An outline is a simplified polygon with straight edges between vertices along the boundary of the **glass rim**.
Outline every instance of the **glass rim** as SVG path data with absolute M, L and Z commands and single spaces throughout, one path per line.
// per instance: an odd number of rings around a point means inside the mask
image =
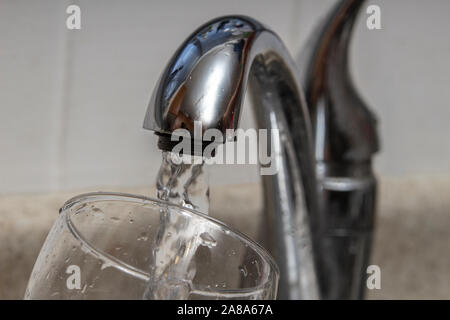
M 248 294 L 263 289 L 268 286 L 268 280 L 278 281 L 280 273 L 279 268 L 271 254 L 263 247 L 250 237 L 217 219 L 193 209 L 188 208 L 170 202 L 141 195 L 118 192 L 99 192 L 82 193 L 67 200 L 59 210 L 59 215 L 69 210 L 75 205 L 94 199 L 98 201 L 114 201 L 137 202 L 141 204 L 145 204 L 170 207 L 187 212 L 219 227 L 224 231 L 228 231 L 249 247 L 266 261 L 269 265 L 271 271 L 274 275 L 274 279 L 269 278 L 264 282 L 253 287 L 234 289 L 214 288 L 210 290 L 206 290 L 203 288 L 193 288 L 192 292 L 207 295 L 211 295 L 215 293 L 222 295 Z M 84 245 L 96 256 L 115 267 L 121 270 L 137 277 L 143 280 L 148 281 L 150 277 L 149 273 L 131 265 L 97 248 L 83 237 L 82 233 L 78 230 L 72 222 L 68 213 L 65 223 L 72 235 Z M 275 283 L 275 290 L 277 290 L 277 283 Z

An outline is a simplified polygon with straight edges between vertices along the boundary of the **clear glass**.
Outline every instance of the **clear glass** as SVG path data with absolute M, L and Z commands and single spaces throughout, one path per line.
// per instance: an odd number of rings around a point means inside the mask
M 263 248 L 239 232 L 232 230 L 222 223 L 208 216 L 192 210 L 162 201 L 141 196 L 113 193 L 91 193 L 78 196 L 68 201 L 63 207 L 42 248 L 31 275 L 24 299 L 275 299 L 279 275 L 278 269 L 273 259 Z

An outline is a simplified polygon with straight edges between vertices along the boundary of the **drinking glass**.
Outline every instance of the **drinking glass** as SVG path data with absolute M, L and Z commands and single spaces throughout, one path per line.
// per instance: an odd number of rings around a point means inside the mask
M 272 257 L 260 246 L 239 232 L 208 216 L 193 210 L 163 201 L 140 196 L 118 193 L 88 193 L 71 199 L 65 203 L 41 250 L 32 272 L 25 295 L 25 299 L 276 299 L 279 271 Z

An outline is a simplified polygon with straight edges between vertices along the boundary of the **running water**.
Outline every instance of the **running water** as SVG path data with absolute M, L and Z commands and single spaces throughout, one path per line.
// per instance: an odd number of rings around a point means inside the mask
M 160 211 L 160 225 L 153 251 L 153 261 L 150 278 L 144 299 L 187 299 L 196 273 L 194 257 L 199 246 L 206 246 L 211 247 L 215 246 L 215 240 L 208 231 L 208 223 L 194 223 L 185 216 L 178 213 L 176 209 L 167 208 Z M 158 198 L 167 201 L 208 214 L 209 204 L 209 186 L 207 173 L 203 158 L 192 155 L 189 164 L 180 162 L 178 155 L 170 152 L 162 152 L 162 164 L 158 174 L 156 185 Z
M 201 156 L 188 156 L 189 163 L 182 163 L 180 157 L 176 154 L 166 151 L 162 153 L 162 164 L 159 171 L 156 184 L 158 199 L 167 201 L 208 214 L 209 206 L 209 186 L 208 177 L 204 160 Z

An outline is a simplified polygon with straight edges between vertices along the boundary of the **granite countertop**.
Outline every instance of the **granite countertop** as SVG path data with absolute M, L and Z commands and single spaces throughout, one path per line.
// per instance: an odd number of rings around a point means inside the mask
M 450 243 L 450 175 L 439 177 L 382 178 L 380 182 L 377 224 L 372 262 L 381 268 L 381 289 L 369 291 L 367 297 L 374 299 L 450 299 L 450 258 L 446 251 Z M 58 209 L 68 199 L 80 193 L 98 190 L 124 192 L 154 196 L 153 188 L 98 188 L 48 194 L 10 195 L 0 196 L 0 299 L 22 299 L 34 262 L 49 230 L 58 215 Z M 258 185 L 241 185 L 230 187 L 216 187 L 211 190 L 211 215 L 255 238 L 261 213 L 261 196 Z

